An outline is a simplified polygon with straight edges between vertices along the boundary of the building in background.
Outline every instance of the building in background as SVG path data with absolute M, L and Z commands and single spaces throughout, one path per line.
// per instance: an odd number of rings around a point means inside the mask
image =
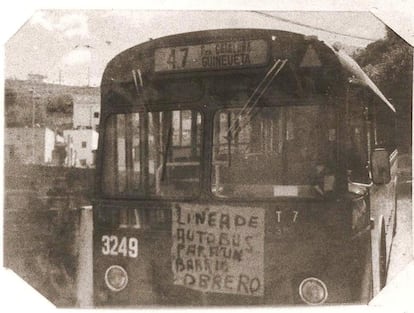
M 64 130 L 63 135 L 66 145 L 66 155 L 65 166 L 72 167 L 95 167 L 95 155 L 98 144 L 98 133 L 93 129 L 73 129 L 71 130 Z
M 20 80 L 6 79 L 5 86 L 9 92 L 8 107 L 14 108 L 6 112 L 11 119 L 16 118 L 9 125 L 15 128 L 6 129 L 5 152 L 6 163 L 13 160 L 23 163 L 32 164 L 42 164 L 58 166 L 94 167 L 94 152 L 97 147 L 98 130 L 100 118 L 100 97 L 99 88 L 51 84 L 44 82 L 45 76 L 38 74 L 29 74 L 27 80 Z M 64 137 L 56 135 L 65 133 Z M 35 125 L 42 125 L 35 128 L 31 128 Z
M 100 111 L 100 107 L 99 98 L 93 95 L 74 95 L 73 112 L 73 128 L 78 129 L 87 128 L 97 130 L 99 126 Z
M 66 144 L 66 153 L 65 166 L 72 167 L 95 167 L 95 155 L 98 144 L 98 132 L 100 113 L 99 94 L 73 94 L 73 113 L 72 122 L 73 128 L 64 130 L 63 133 L 64 140 Z
M 55 148 L 55 143 L 62 140 L 55 132 L 48 128 L 37 128 L 5 128 L 5 162 L 17 162 L 25 164 L 52 164 L 54 161 L 53 156 L 53 152 Z

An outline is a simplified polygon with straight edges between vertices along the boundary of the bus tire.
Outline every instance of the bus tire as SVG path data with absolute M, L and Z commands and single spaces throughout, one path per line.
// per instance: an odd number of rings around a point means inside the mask
M 386 250 L 386 246 L 385 227 L 384 222 L 382 222 L 381 225 L 381 232 L 379 244 L 379 290 L 381 290 L 385 287 L 387 276 L 387 263 Z

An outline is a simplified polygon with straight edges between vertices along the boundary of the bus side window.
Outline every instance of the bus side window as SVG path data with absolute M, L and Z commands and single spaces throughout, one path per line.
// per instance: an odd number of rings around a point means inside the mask
M 347 166 L 350 173 L 350 179 L 352 182 L 365 183 L 369 183 L 370 179 L 368 169 L 368 141 L 367 129 L 365 121 L 365 109 L 363 105 L 361 105 L 360 101 L 355 100 L 355 102 L 350 103 L 349 106 L 347 126 L 346 150 Z
M 374 137 L 374 141 L 375 147 L 381 147 L 386 149 L 390 154 L 396 149 L 395 136 L 395 117 L 393 112 L 386 106 L 378 100 L 374 100 L 373 107 L 374 122 L 373 125 Z

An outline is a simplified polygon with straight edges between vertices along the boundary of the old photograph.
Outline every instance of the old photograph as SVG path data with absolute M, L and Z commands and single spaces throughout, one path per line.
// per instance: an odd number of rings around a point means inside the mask
M 370 11 L 231 10 L 37 10 L 5 44 L 4 95 L 4 154 L 3 267 L 14 272 L 57 308 L 289 307 L 379 304 L 413 259 L 411 170 L 412 140 L 413 48 L 399 33 Z

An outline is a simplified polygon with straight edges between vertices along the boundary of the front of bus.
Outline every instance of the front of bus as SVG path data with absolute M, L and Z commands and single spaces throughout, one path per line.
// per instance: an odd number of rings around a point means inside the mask
M 97 185 L 99 199 L 94 206 L 94 297 L 96 305 L 255 305 L 318 304 L 354 301 L 359 288 L 352 285 L 363 273 L 356 261 L 360 257 L 357 243 L 351 240 L 353 223 L 358 224 L 349 205 L 358 206 L 348 197 L 342 145 L 345 133 L 341 119 L 344 108 L 344 76 L 332 51 L 316 39 L 279 31 L 245 30 L 220 30 L 179 35 L 152 41 L 127 51 L 113 60 L 106 70 L 102 84 L 102 129 L 99 148 Z M 367 209 L 360 207 L 358 212 L 367 217 Z

